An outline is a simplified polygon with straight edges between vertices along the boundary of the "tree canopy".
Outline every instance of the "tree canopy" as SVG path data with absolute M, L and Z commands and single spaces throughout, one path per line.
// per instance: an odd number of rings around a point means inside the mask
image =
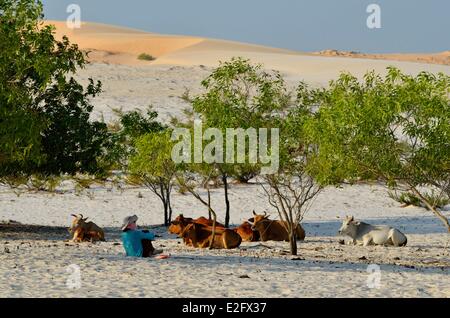
M 60 42 L 54 38 L 54 26 L 43 26 L 43 9 L 41 1 L 29 0 L 0 0 L 0 175 L 39 172 L 51 174 L 84 172 L 95 173 L 100 169 L 98 159 L 103 153 L 103 146 L 108 137 L 105 123 L 90 121 L 90 115 L 93 109 L 89 99 L 96 96 L 101 90 L 101 83 L 91 80 L 85 88 L 72 77 L 76 71 L 86 65 L 86 54 L 79 50 L 77 45 L 70 43 L 66 36 Z
M 393 188 L 402 188 L 415 194 L 444 222 L 450 232 L 450 226 L 447 219 L 427 201 L 422 186 L 435 186 L 443 193 L 448 190 L 450 179 L 450 77 L 443 74 L 434 75 L 425 71 L 415 76 L 403 74 L 399 69 L 389 68 L 387 74 L 384 78 L 372 72 L 366 74 L 362 82 L 350 74 L 342 74 L 339 79 L 330 83 L 330 87 L 311 91 L 309 101 L 318 106 L 318 110 L 305 126 L 305 131 L 318 148 L 318 152 L 312 160 L 310 171 L 322 185 L 336 184 L 344 181 L 352 183 L 364 180 L 381 181 Z

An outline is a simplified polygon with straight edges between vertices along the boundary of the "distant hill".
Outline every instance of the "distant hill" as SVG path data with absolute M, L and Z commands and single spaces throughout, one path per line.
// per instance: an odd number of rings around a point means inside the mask
M 318 83 L 336 77 L 341 71 L 347 71 L 359 76 L 372 69 L 380 73 L 385 72 L 387 66 L 393 65 L 400 68 L 405 72 L 416 73 L 424 70 L 434 72 L 443 72 L 450 74 L 449 60 L 450 52 L 446 52 L 434 54 L 369 54 L 331 50 L 314 53 L 305 53 L 250 44 L 197 37 L 177 35 L 163 35 L 127 28 L 87 22 L 82 23 L 82 28 L 73 30 L 66 27 L 66 23 L 59 21 L 49 21 L 45 23 L 56 25 L 56 37 L 68 36 L 73 43 L 77 43 L 82 50 L 90 51 L 89 59 L 94 62 L 129 65 L 182 65 L 187 66 L 202 65 L 210 67 L 216 67 L 220 61 L 226 61 L 236 56 L 240 56 L 251 59 L 254 63 L 263 63 L 267 69 L 275 69 L 285 73 L 305 78 Z M 151 61 L 137 58 L 143 53 L 150 55 L 157 59 Z

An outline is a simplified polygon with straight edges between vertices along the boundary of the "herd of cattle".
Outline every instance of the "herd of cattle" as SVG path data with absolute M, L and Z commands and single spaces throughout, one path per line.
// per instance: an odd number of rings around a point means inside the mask
M 212 239 L 212 248 L 221 249 L 231 249 L 239 247 L 242 241 L 252 242 L 259 241 L 289 241 L 289 237 L 284 221 L 270 220 L 268 214 L 258 215 L 254 212 L 254 216 L 243 224 L 233 229 L 226 228 L 223 224 L 216 222 L 213 236 L 213 220 L 202 217 L 195 219 L 189 218 L 179 215 L 169 226 L 169 233 L 175 234 L 182 238 L 186 245 L 198 248 L 208 248 Z M 77 215 L 71 214 L 74 218 L 68 231 L 73 235 L 72 242 L 97 241 L 104 241 L 105 237 L 104 230 L 92 222 L 87 222 L 88 218 L 84 218 L 82 214 Z M 305 240 L 305 232 L 300 223 L 296 230 L 297 239 L 301 240 Z
M 249 219 L 239 226 L 235 228 L 226 228 L 223 224 L 216 222 L 214 229 L 213 226 L 213 221 L 204 217 L 196 218 L 198 219 L 189 218 L 179 215 L 169 226 L 169 233 L 178 235 L 184 242 L 188 246 L 198 248 L 233 249 L 239 247 L 243 241 L 249 242 L 262 241 L 289 241 L 289 237 L 287 229 L 287 224 L 283 221 L 275 220 L 271 220 L 267 214 L 259 215 L 253 212 L 253 217 Z M 368 245 L 380 245 L 403 246 L 407 245 L 407 238 L 400 230 L 387 226 L 377 226 L 357 221 L 352 217 L 346 217 L 338 234 L 350 236 L 352 239 L 351 243 L 367 246 Z M 95 241 L 104 241 L 105 237 L 104 230 L 92 222 L 87 222 L 88 218 L 84 218 L 82 214 L 78 215 L 72 215 L 74 219 L 68 231 L 73 235 L 72 242 Z M 305 240 L 305 231 L 299 223 L 296 229 L 296 236 L 298 240 Z
M 169 233 L 176 234 L 181 238 L 187 246 L 191 246 L 197 248 L 205 248 L 209 247 L 212 240 L 212 248 L 221 249 L 231 249 L 239 247 L 242 241 L 252 242 L 259 241 L 289 241 L 289 237 L 286 224 L 282 221 L 274 220 L 270 220 L 268 214 L 260 215 L 253 212 L 253 217 L 236 228 L 228 229 L 222 224 L 216 223 L 213 238 L 213 221 L 209 219 L 202 217 L 196 219 L 186 218 L 182 215 L 178 216 L 169 227 Z M 296 236 L 298 240 L 305 240 L 305 231 L 299 223 L 296 229 Z

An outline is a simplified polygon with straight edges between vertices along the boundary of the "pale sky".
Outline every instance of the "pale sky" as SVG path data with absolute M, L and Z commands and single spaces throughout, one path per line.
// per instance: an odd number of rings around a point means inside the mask
M 68 16 L 66 9 L 69 4 L 78 4 L 81 8 L 81 17 L 83 21 L 97 22 L 131 27 L 157 33 L 190 35 L 239 41 L 302 51 L 317 51 L 327 49 L 349 50 L 372 53 L 407 52 L 436 52 L 450 50 L 450 0 L 220 0 L 126 0 L 43 0 L 46 18 L 56 20 L 66 20 Z M 381 29 L 369 29 L 365 23 L 369 15 L 366 11 L 367 6 L 373 3 L 381 6 Z

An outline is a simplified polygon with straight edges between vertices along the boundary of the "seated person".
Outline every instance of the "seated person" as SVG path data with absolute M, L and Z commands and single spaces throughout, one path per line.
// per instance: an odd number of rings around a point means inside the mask
M 138 219 L 136 215 L 125 217 L 122 227 L 122 240 L 127 256 L 140 257 L 150 257 L 154 255 L 162 253 L 162 250 L 155 250 L 153 246 L 151 241 L 155 240 L 155 234 L 150 232 L 146 231 L 137 230 L 137 225 L 136 223 Z

